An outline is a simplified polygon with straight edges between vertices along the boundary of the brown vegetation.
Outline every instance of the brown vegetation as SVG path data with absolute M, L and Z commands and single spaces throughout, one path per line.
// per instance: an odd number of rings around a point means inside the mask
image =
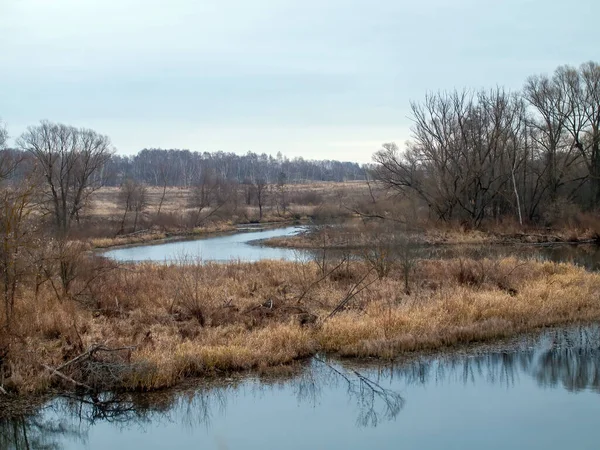
M 128 182 L 121 189 L 105 187 L 94 193 L 91 198 L 93 206 L 81 228 L 72 230 L 72 237 L 79 239 L 91 239 L 92 245 L 98 248 L 146 243 L 172 237 L 193 236 L 216 232 L 234 231 L 236 225 L 259 223 L 268 224 L 303 221 L 327 222 L 348 217 L 351 213 L 344 205 L 344 201 L 352 201 L 367 190 L 366 184 L 361 182 L 343 183 L 319 183 L 294 185 L 293 191 L 283 191 L 280 185 L 260 186 L 260 205 L 241 200 L 247 193 L 243 188 L 218 194 L 216 186 L 203 186 L 192 188 L 167 187 L 167 189 L 144 186 L 143 207 L 136 208 L 129 199 L 135 191 L 133 182 Z
M 600 195 L 600 115 L 598 109 L 600 66 L 589 62 L 578 69 L 563 66 L 551 77 L 532 77 L 521 94 L 503 91 L 439 93 L 411 106 L 416 125 L 406 153 L 389 143 L 374 155 L 376 166 L 364 168 L 365 182 L 309 184 L 288 184 L 289 161 L 250 154 L 237 160 L 233 155 L 193 155 L 189 152 L 141 151 L 135 163 L 115 156 L 108 137 L 92 131 L 44 121 L 17 139 L 19 150 L 6 149 L 6 131 L 0 126 L 0 281 L 2 300 L 0 321 L 0 394 L 46 391 L 51 386 L 98 390 L 112 389 L 149 390 L 170 386 L 188 377 L 284 365 L 320 352 L 347 356 L 392 358 L 404 352 L 431 349 L 510 335 L 539 327 L 600 319 L 600 275 L 571 265 L 515 260 L 417 260 L 413 247 L 419 243 L 567 242 L 599 241 L 600 225 L 596 209 Z M 89 254 L 90 249 L 231 229 L 237 224 L 293 221 L 309 220 L 318 225 L 317 232 L 274 243 L 318 249 L 312 262 L 264 262 L 253 264 L 203 264 L 183 258 L 177 265 L 120 265 Z M 315 168 L 336 168 L 338 180 L 344 167 L 356 174 L 356 167 L 334 162 L 307 165 L 301 159 L 293 163 L 306 174 Z M 108 175 L 120 186 L 105 189 Z M 347 251 L 329 252 L 331 248 L 354 249 L 359 258 Z M 186 186 L 170 188 L 169 179 Z M 240 173 L 230 172 L 235 160 Z M 121 169 L 138 167 L 132 174 Z
M 280 365 L 321 352 L 350 356 L 391 358 L 407 351 L 431 349 L 510 335 L 539 327 L 600 319 L 600 307 L 595 297 L 600 288 L 600 276 L 570 265 L 508 259 L 475 261 L 461 259 L 446 261 L 420 261 L 410 276 L 410 292 L 405 291 L 405 280 L 400 266 L 381 279 L 364 262 L 347 262 L 324 277 L 316 263 L 267 262 L 199 265 L 190 260 L 169 266 L 147 264 L 119 266 L 100 261 L 94 263 L 94 277 L 87 276 L 82 266 L 66 293 L 57 293 L 49 282 L 42 285 L 36 295 L 30 288 L 23 289 L 14 309 L 15 321 L 10 335 L 3 333 L 0 342 L 3 353 L 2 371 L 4 390 L 20 392 L 43 391 L 52 386 L 148 390 L 171 386 L 185 378 Z
M 511 244 L 599 243 L 600 233 L 600 218 L 595 214 L 578 212 L 552 229 L 534 226 L 523 226 L 507 221 L 496 223 L 490 223 L 479 229 L 472 229 L 456 223 L 444 224 L 416 220 L 411 223 L 403 222 L 390 222 L 375 220 L 366 221 L 359 217 L 350 218 L 334 226 L 318 226 L 304 232 L 292 236 L 276 237 L 261 241 L 262 245 L 277 247 L 308 249 L 357 249 L 371 247 L 378 236 L 389 236 L 391 231 L 402 235 L 416 245 L 466 245 Z

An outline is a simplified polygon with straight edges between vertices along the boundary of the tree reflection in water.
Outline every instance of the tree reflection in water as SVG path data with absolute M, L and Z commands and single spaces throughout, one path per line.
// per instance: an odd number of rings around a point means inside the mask
M 224 407 L 226 387 L 193 389 L 193 391 L 173 391 L 162 393 L 135 394 L 127 393 L 103 393 L 92 395 L 65 395 L 52 401 L 49 405 L 30 415 L 0 418 L 0 449 L 61 449 L 66 441 L 86 442 L 89 430 L 99 422 L 108 422 L 122 429 L 137 427 L 143 429 L 150 424 L 154 426 L 161 422 L 185 421 L 191 427 L 201 424 L 209 424 L 213 409 L 217 406 Z
M 200 426 L 209 427 L 214 416 L 225 412 L 228 398 L 235 398 L 246 387 L 265 392 L 273 392 L 277 387 L 294 393 L 299 402 L 315 407 L 331 391 L 342 387 L 356 408 L 358 425 L 375 427 L 382 421 L 396 420 L 406 402 L 397 389 L 413 385 L 441 384 L 447 382 L 470 384 L 490 383 L 512 386 L 524 376 L 533 378 L 540 387 L 561 386 L 570 391 L 591 390 L 600 393 L 600 326 L 546 332 L 535 344 L 507 351 L 491 351 L 422 359 L 397 366 L 385 366 L 377 368 L 317 358 L 289 377 L 269 380 L 239 380 L 226 385 L 208 385 L 195 389 L 143 394 L 104 393 L 92 396 L 66 396 L 56 399 L 34 414 L 5 418 L 0 409 L 0 449 L 60 449 L 65 441 L 85 442 L 89 429 L 99 422 L 109 422 L 121 428 L 144 427 L 162 422 L 178 422 L 192 428 Z
M 554 387 L 561 386 L 570 391 L 577 391 L 591 389 L 600 393 L 600 326 L 574 328 L 566 330 L 554 330 L 546 332 L 534 345 L 509 351 L 498 351 L 467 355 L 450 355 L 434 359 L 422 359 L 412 363 L 390 368 L 390 376 L 400 378 L 408 385 L 457 381 L 465 384 L 485 382 L 492 384 L 502 384 L 508 387 L 514 385 L 522 375 L 532 376 L 540 387 Z
M 320 368 L 314 364 L 310 374 L 319 374 L 321 379 L 321 386 L 331 387 L 336 386 L 341 382 L 345 385 L 348 398 L 354 402 L 358 411 L 357 425 L 365 427 L 370 426 L 375 427 L 382 420 L 394 420 L 405 405 L 405 399 L 397 392 L 380 384 L 379 377 L 373 372 L 366 374 L 351 368 L 346 368 L 328 361 L 315 357 L 314 361 L 320 364 Z M 298 400 L 303 400 L 302 394 L 307 389 L 298 389 Z
M 77 440 L 85 443 L 85 434 L 80 432 L 77 428 L 72 426 L 61 420 L 46 418 L 42 410 L 32 415 L 0 419 L 0 449 L 31 450 L 57 450 L 62 448 L 62 443 L 66 439 Z

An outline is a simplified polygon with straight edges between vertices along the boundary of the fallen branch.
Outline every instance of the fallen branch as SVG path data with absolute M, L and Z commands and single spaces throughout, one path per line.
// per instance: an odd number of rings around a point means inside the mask
M 347 294 L 324 320 L 325 321 L 331 318 L 345 307 L 354 297 L 374 283 L 379 280 L 376 278 L 367 283 L 359 289 L 358 288 L 363 282 L 370 274 L 374 270 L 372 268 L 355 284 L 354 284 Z
M 133 346 L 114 348 L 109 348 L 100 344 L 91 347 L 86 351 L 67 362 L 56 368 L 55 370 L 59 371 L 77 362 L 79 362 L 90 357 L 95 353 L 100 351 L 107 352 L 112 352 L 126 350 L 133 350 L 137 347 Z
M 315 286 L 332 274 L 338 269 L 348 260 L 345 256 L 341 261 L 341 262 L 328 272 L 318 279 L 309 285 L 303 292 L 298 299 L 296 303 L 300 303 L 309 291 Z
M 62 370 L 70 365 L 83 360 L 85 357 L 85 359 L 89 358 L 92 354 L 99 346 L 94 346 L 83 353 L 79 355 L 67 362 L 56 368 L 55 370 L 58 371 Z
M 64 380 L 72 383 L 76 385 L 77 386 L 82 387 L 91 391 L 93 390 L 91 387 L 83 383 L 77 381 L 67 376 L 61 372 L 44 364 L 40 365 L 49 371 L 54 375 L 55 375 Z
M 83 383 L 77 381 L 61 372 L 64 369 L 72 365 L 89 359 L 97 352 L 113 352 L 127 350 L 131 351 L 135 349 L 135 346 L 131 346 L 115 348 L 110 348 L 100 344 L 90 347 L 88 350 L 72 359 L 56 368 L 53 368 L 44 364 L 41 365 L 52 373 L 52 374 L 57 376 L 78 386 L 91 390 L 93 390 L 91 387 Z

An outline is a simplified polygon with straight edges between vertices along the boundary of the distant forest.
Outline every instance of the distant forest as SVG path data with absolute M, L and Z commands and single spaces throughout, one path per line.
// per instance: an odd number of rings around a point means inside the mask
M 331 160 L 307 160 L 300 158 L 289 159 L 279 154 L 275 157 L 264 153 L 260 154 L 249 152 L 244 155 L 222 152 L 193 152 L 188 150 L 170 149 L 144 149 L 132 156 L 113 155 L 104 169 L 106 174 L 106 186 L 120 186 L 125 179 L 133 179 L 151 186 L 163 186 L 161 185 L 189 187 L 195 184 L 209 172 L 224 180 L 241 183 L 262 180 L 268 184 L 275 183 L 283 177 L 290 183 L 299 183 L 307 181 L 336 181 L 365 180 L 365 171 L 359 164 L 352 162 L 343 162 Z
M 125 180 L 133 180 L 151 186 L 168 186 L 191 187 L 203 181 L 207 176 L 229 182 L 240 183 L 254 183 L 259 180 L 267 184 L 279 183 L 283 178 L 286 183 L 297 183 L 321 181 L 333 181 L 338 182 L 358 180 L 365 180 L 365 168 L 357 163 L 332 160 L 308 160 L 301 157 L 290 159 L 278 153 L 276 157 L 264 153 L 260 154 L 249 152 L 244 155 L 219 151 L 215 152 L 194 152 L 189 150 L 152 148 L 144 149 L 133 155 L 122 155 L 113 153 L 96 177 L 102 178 L 102 185 L 117 187 L 122 185 Z M 23 159 L 19 169 L 13 173 L 13 177 L 20 178 L 30 171 L 33 160 L 24 150 L 10 149 L 6 151 L 12 154 L 15 159 Z

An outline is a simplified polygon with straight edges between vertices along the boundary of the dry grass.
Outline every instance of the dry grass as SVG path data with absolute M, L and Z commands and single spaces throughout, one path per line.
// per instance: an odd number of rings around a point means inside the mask
M 366 182 L 320 182 L 304 184 L 291 184 L 287 186 L 288 195 L 291 209 L 310 213 L 321 204 L 330 204 L 339 203 L 350 196 L 364 195 L 368 190 Z M 94 193 L 92 200 L 93 206 L 89 213 L 94 217 L 102 219 L 120 217 L 123 212 L 122 208 L 119 204 L 119 188 L 113 187 L 105 187 Z M 192 193 L 191 188 L 168 187 L 162 207 L 163 213 L 180 213 L 188 209 Z M 156 212 L 163 192 L 162 187 L 148 187 L 148 211 L 152 214 Z M 258 212 L 256 207 L 251 207 L 251 212 Z
M 446 225 L 427 223 L 408 225 L 399 225 L 395 231 L 404 229 L 403 234 L 413 243 L 419 245 L 473 245 L 506 244 L 577 243 L 599 243 L 600 227 L 590 220 L 586 221 L 582 219 L 577 227 L 560 228 L 552 230 L 529 227 L 520 227 L 511 223 L 503 223 L 485 228 L 480 230 L 464 228 L 455 224 Z M 327 227 L 318 228 L 309 233 L 302 233 L 292 236 L 272 238 L 262 242 L 265 246 L 306 249 L 333 248 L 363 248 L 372 245 L 374 236 L 383 232 L 381 231 L 374 232 L 376 225 L 372 224 L 365 225 L 363 221 L 355 217 L 345 221 L 334 229 Z
M 368 186 L 363 182 L 353 182 L 337 183 L 332 182 L 291 185 L 286 187 L 286 209 L 282 209 L 275 188 L 269 187 L 261 214 L 257 205 L 246 205 L 245 200 L 244 187 L 240 186 L 235 194 L 231 196 L 225 204 L 205 208 L 200 215 L 202 219 L 197 223 L 197 211 L 190 207 L 192 192 L 191 188 L 168 187 L 159 215 L 158 209 L 163 193 L 162 188 L 147 187 L 148 205 L 138 219 L 138 232 L 115 237 L 120 230 L 123 216 L 123 207 L 119 203 L 119 188 L 103 188 L 93 194 L 90 208 L 86 213 L 84 222 L 80 228 L 72 232 L 71 238 L 81 240 L 90 239 L 96 248 L 146 243 L 163 239 L 172 236 L 182 236 L 227 231 L 231 231 L 236 224 L 263 223 L 276 223 L 313 220 L 321 222 L 349 216 L 343 205 L 354 200 L 357 196 L 364 195 Z M 131 214 L 124 227 L 127 232 L 132 231 Z M 201 225 L 192 230 L 192 226 Z
M 109 348 L 134 347 L 130 350 L 99 354 L 84 367 L 73 365 L 68 374 L 91 385 L 102 387 L 147 390 L 171 386 L 188 377 L 278 366 L 321 352 L 348 356 L 393 358 L 404 352 L 432 349 L 507 336 L 544 326 L 600 320 L 600 275 L 571 265 L 518 260 L 510 258 L 496 261 L 448 260 L 421 261 L 411 279 L 411 294 L 405 294 L 403 276 L 393 271 L 389 277 L 376 281 L 350 301 L 345 309 L 331 318 L 327 317 L 349 290 L 367 271 L 366 265 L 356 262 L 327 278 L 302 295 L 320 275 L 316 264 L 267 261 L 253 264 L 245 263 L 169 266 L 146 264 L 117 268 L 98 278 L 76 298 L 59 300 L 45 284 L 36 299 L 33 292 L 25 290 L 16 305 L 17 322 L 11 335 L 0 336 L 0 347 L 10 349 L 4 365 L 5 387 L 16 392 L 41 392 L 52 386 L 69 384 L 51 375 L 41 364 L 57 367 L 99 343 Z
M 172 233 L 155 230 L 144 230 L 143 232 L 112 237 L 94 238 L 88 240 L 93 248 L 102 249 L 119 246 L 134 245 L 151 243 L 161 241 L 173 237 L 173 238 L 198 237 L 208 234 L 232 232 L 236 230 L 235 226 L 228 222 L 221 222 L 201 227 L 190 230 Z
M 329 248 L 364 248 L 372 245 L 374 236 L 386 232 L 382 230 L 377 230 L 376 225 L 372 224 L 365 225 L 361 219 L 353 218 L 343 222 L 340 226 L 332 227 L 320 227 L 308 233 L 301 233 L 293 236 L 277 237 L 263 241 L 264 245 L 276 247 L 310 249 Z M 498 236 L 491 233 L 478 230 L 463 230 L 459 228 L 432 226 L 430 227 L 421 227 L 402 232 L 413 244 L 424 245 L 455 244 L 460 245 L 478 245 L 503 242 Z M 394 232 L 404 228 L 400 224 Z

